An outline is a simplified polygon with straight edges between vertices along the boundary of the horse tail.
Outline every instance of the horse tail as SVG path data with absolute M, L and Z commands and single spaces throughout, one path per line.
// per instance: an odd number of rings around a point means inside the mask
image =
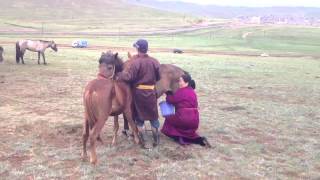
M 19 63 L 21 54 L 20 45 L 19 47 L 19 42 L 20 41 L 16 42 L 16 63 Z
M 85 120 L 88 121 L 89 128 L 91 129 L 95 126 L 94 125 L 97 121 L 97 119 L 94 113 L 93 108 L 92 98 L 92 94 L 88 91 L 89 92 L 85 92 L 84 97 L 84 101 L 86 117 L 87 118 L 89 118 Z

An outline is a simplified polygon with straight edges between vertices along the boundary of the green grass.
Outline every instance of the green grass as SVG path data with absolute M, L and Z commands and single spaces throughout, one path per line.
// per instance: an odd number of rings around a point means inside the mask
M 162 63 L 175 64 L 190 72 L 196 82 L 201 117 L 199 133 L 207 137 L 217 148 L 205 149 L 197 146 L 181 147 L 162 135 L 160 147 L 151 151 L 143 150 L 121 136 L 119 144 L 115 147 L 110 147 L 113 124 L 111 120 L 107 121 L 102 137 L 106 144 L 97 146 L 99 163 L 96 168 L 80 160 L 83 113 L 82 96 L 84 85 L 96 76 L 99 56 L 106 47 L 125 47 L 115 49 L 126 60 L 126 51 L 131 49 L 133 42 L 140 37 L 109 36 L 45 35 L 16 35 L 9 33 L 0 35 L 0 43 L 5 49 L 4 62 L 0 64 L 0 138 L 6 141 L 0 141 L 0 175 L 6 179 L 119 179 L 124 178 L 147 179 L 174 179 L 178 176 L 182 179 L 319 179 L 320 162 L 319 140 L 320 123 L 319 76 L 320 63 L 318 50 L 320 33 L 318 28 L 298 27 L 270 26 L 266 27 L 223 27 L 172 35 L 144 36 L 149 40 L 151 49 L 160 48 L 170 48 L 192 49 L 204 51 L 234 52 L 243 54 L 243 56 L 220 55 L 195 53 L 177 54 L 166 52 L 151 51 L 151 55 L 155 57 Z M 48 5 L 42 5 L 35 11 L 25 13 L 31 16 L 23 16 L 24 6 L 35 8 L 34 4 L 19 0 L 1 2 L 0 28 L 15 29 L 41 30 L 41 23 L 45 22 L 46 31 L 69 31 L 112 32 L 120 26 L 124 28 L 119 31 L 160 29 L 193 23 L 188 20 L 181 21 L 183 16 L 137 7 L 130 7 L 117 1 L 95 1 L 87 6 L 84 0 L 72 5 L 71 1 L 46 1 Z M 76 49 L 60 47 L 57 53 L 49 49 L 46 53 L 48 65 L 37 65 L 37 53 L 27 52 L 25 56 L 26 65 L 16 64 L 14 42 L 22 38 L 55 40 L 58 44 L 70 44 L 73 40 L 81 38 L 88 39 L 90 46 L 104 46 L 99 49 Z M 290 57 L 246 57 L 248 53 L 265 53 L 285 55 L 298 54 L 302 58 Z M 83 6 L 87 7 L 81 17 L 74 16 Z M 241 36 L 248 32 L 253 32 L 245 39 Z M 50 5 L 55 12 L 47 11 Z M 22 13 L 14 13 L 18 8 Z M 97 11 L 91 11 L 98 6 Z
M 141 36 L 150 42 L 150 48 L 164 48 L 168 49 L 179 48 L 183 50 L 214 51 L 225 53 L 255 54 L 259 55 L 265 53 L 272 55 L 288 55 L 311 56 L 319 57 L 318 47 L 320 46 L 320 30 L 316 28 L 300 27 L 267 27 L 256 27 L 231 29 L 227 27 L 221 28 L 215 28 L 204 31 L 200 30 L 192 33 L 186 33 L 169 35 Z M 140 36 L 98 36 L 85 35 L 81 36 L 77 35 L 14 35 L 7 34 L 3 35 L 0 35 L 0 42 L 14 42 L 22 38 L 31 39 L 41 39 L 54 40 L 58 43 L 70 45 L 73 40 L 80 39 L 87 39 L 89 42 L 89 46 L 125 47 L 127 48 L 131 48 L 134 41 L 142 37 Z M 246 39 L 241 36 L 247 32 L 251 32 Z
M 169 53 L 153 53 L 152 55 L 164 63 L 170 63 L 178 65 L 191 73 L 197 84 L 201 120 L 199 130 L 200 134 L 206 136 L 217 148 L 210 150 L 195 146 L 183 148 L 162 135 L 160 148 L 149 151 L 142 150 L 121 137 L 118 147 L 98 146 L 99 164 L 95 169 L 87 162 L 80 162 L 82 116 L 83 110 L 81 98 L 84 85 L 97 74 L 97 62 L 100 52 L 96 50 L 60 49 L 57 53 L 47 52 L 48 66 L 36 65 L 36 56 L 32 54 L 27 55 L 26 65 L 16 65 L 10 51 L 8 52 L 4 63 L 0 65 L 0 76 L 4 77 L 4 87 L 0 89 L 2 103 L 0 107 L 0 127 L 6 127 L 0 136 L 6 136 L 6 144 L 0 147 L 1 153 L 12 149 L 19 154 L 1 154 L 11 161 L 0 161 L 0 167 L 4 168 L 0 173 L 11 179 L 19 177 L 52 178 L 81 178 L 85 179 L 100 178 L 149 178 L 170 179 L 176 177 L 197 179 L 210 178 L 240 178 L 293 179 L 300 178 L 313 179 L 318 177 L 319 163 L 319 148 L 318 136 L 320 115 L 318 110 L 320 106 L 318 99 L 320 91 L 319 80 L 320 61 L 309 58 L 267 58 L 201 55 L 177 55 Z M 103 138 L 107 144 L 111 142 L 112 128 L 112 121 L 109 119 L 104 130 Z M 16 160 L 25 156 L 30 158 L 21 161 L 18 165 Z M 121 51 L 120 55 L 125 56 L 126 52 Z M 14 135 L 9 132 L 17 129 Z M 242 107 L 238 111 L 236 107 Z

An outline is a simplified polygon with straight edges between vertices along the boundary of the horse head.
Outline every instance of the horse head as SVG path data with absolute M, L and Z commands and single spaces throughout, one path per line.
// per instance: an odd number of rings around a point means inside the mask
M 50 45 L 51 49 L 53 49 L 56 53 L 58 51 L 57 44 L 53 41 L 52 40 Z
M 113 53 L 110 51 L 106 52 L 103 52 L 99 60 L 99 69 L 100 73 L 104 74 L 107 77 L 113 78 L 114 74 L 115 74 L 122 71 L 123 67 L 123 63 L 122 59 L 118 56 L 118 53 Z

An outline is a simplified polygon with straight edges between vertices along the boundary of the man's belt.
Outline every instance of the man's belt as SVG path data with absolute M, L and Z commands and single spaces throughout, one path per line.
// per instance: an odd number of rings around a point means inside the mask
M 135 88 L 142 90 L 154 90 L 155 88 L 155 86 L 153 85 L 141 85 L 143 84 L 139 85 Z

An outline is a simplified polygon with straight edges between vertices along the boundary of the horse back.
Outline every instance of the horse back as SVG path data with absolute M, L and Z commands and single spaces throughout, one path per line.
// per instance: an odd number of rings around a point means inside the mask
M 28 50 L 36 52 L 45 50 L 46 48 L 43 43 L 40 42 L 42 41 L 36 40 L 19 40 L 18 43 L 20 47 L 21 50 L 29 49 Z
M 160 79 L 156 84 L 157 97 L 159 98 L 162 95 L 167 91 L 171 91 L 175 92 L 179 87 L 179 82 L 178 84 L 179 79 L 184 73 L 184 71 L 180 68 L 174 65 L 170 64 L 161 64 L 160 67 L 159 71 L 160 73 Z

